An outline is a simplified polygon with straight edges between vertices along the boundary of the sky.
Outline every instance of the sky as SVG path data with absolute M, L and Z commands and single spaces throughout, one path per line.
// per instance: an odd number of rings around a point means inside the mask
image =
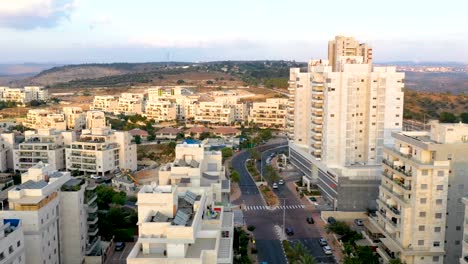
M 464 0 L 355 0 L 198 0 L 0 0 L 0 64 L 32 62 L 39 63 L 94 63 L 117 62 L 184 61 L 241 60 L 287 60 L 306 61 L 311 58 L 327 58 L 327 41 L 338 35 L 352 36 L 371 45 L 375 62 L 404 61 L 454 61 L 468 63 L 468 1 Z

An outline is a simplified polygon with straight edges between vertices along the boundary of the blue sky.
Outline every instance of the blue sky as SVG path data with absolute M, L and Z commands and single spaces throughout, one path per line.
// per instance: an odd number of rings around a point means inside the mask
M 416 61 L 456 61 L 468 63 L 468 21 L 466 13 L 468 1 L 462 0 L 395 0 L 391 1 L 307 0 L 230 0 L 88 0 L 0 0 L 0 63 L 43 62 L 70 63 L 105 62 L 182 61 L 238 60 L 261 59 L 280 59 L 305 61 L 311 58 L 326 58 L 327 41 L 337 35 L 353 36 L 373 46 L 375 61 L 411 60 Z

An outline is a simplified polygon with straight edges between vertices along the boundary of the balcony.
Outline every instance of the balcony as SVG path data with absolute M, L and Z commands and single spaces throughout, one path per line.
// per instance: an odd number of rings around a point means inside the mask
M 86 194 L 85 200 L 87 205 L 91 205 L 96 201 L 97 197 L 96 193 L 92 192 L 93 193 Z
M 400 211 L 396 208 L 392 206 L 389 205 L 380 199 L 377 199 L 377 201 L 381 207 L 387 208 L 388 209 L 395 215 L 400 215 Z
M 385 185 L 381 185 L 379 188 L 379 189 L 381 192 L 383 191 L 387 193 L 392 197 L 396 199 L 402 204 L 406 206 L 410 205 L 409 204 L 409 199 L 406 199 L 403 194 L 400 194 L 392 190 L 393 189 Z
M 95 236 L 97 237 L 94 237 L 88 244 L 87 242 L 86 249 L 86 255 L 90 255 L 99 243 L 99 237 Z
M 89 226 L 88 229 L 88 235 L 91 236 L 96 236 L 99 230 L 97 226 L 98 225 L 91 225 L 93 226 Z
M 91 203 L 93 204 L 89 204 L 87 208 L 87 212 L 90 214 L 96 213 L 98 210 L 97 203 Z
M 416 165 L 421 168 L 428 167 L 426 168 L 430 168 L 434 163 L 432 160 L 426 161 L 422 161 L 415 158 L 410 154 L 401 153 L 400 150 L 396 149 L 392 147 L 385 147 L 384 149 L 384 153 L 389 153 L 392 155 L 397 157 L 398 158 L 400 157 Z
M 88 214 L 87 219 L 87 224 L 89 225 L 93 225 L 97 223 L 98 219 L 98 217 L 96 213 L 92 213 L 94 214 Z

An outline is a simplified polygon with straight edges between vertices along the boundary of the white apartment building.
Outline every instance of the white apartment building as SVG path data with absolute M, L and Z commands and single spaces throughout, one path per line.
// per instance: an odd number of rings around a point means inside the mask
M 466 195 L 462 200 L 463 203 L 465 208 L 464 220 L 463 227 L 463 239 L 462 254 L 460 260 L 460 264 L 468 264 L 468 198 Z
M 261 127 L 269 127 L 286 128 L 286 118 L 288 106 L 288 99 L 280 98 L 269 98 L 264 102 L 253 102 L 248 119 L 249 123 L 253 122 Z
M 175 99 L 175 101 L 177 109 L 177 118 L 181 120 L 190 119 L 194 119 L 197 114 L 199 105 L 199 96 L 188 96 L 184 97 L 179 97 Z
M 468 182 L 467 173 L 468 161 L 465 156 L 468 151 L 468 124 L 440 124 L 434 121 L 431 125 L 431 132 L 419 131 L 393 133 L 394 145 L 384 147 L 384 152 L 382 180 L 377 201 L 378 207 L 377 216 L 369 217 L 370 225 L 367 233 L 368 237 L 380 237 L 377 252 L 385 264 L 393 258 L 398 258 L 407 264 L 430 263 L 458 263 L 462 257 L 462 248 L 465 244 L 462 229 L 464 225 L 464 205 L 461 200 L 468 192 Z
M 248 108 L 246 103 L 243 103 L 239 101 L 239 97 L 237 96 L 230 96 L 232 97 L 226 96 L 218 96 L 214 97 L 214 102 L 221 102 L 225 104 L 231 105 L 234 109 L 234 120 L 238 122 L 243 122 L 247 120 L 248 118 Z
M 176 186 L 159 185 L 143 186 L 138 195 L 138 219 L 139 237 L 137 242 L 127 257 L 127 264 L 162 263 L 170 264 L 187 263 L 195 264 L 224 263 L 233 263 L 233 213 L 227 211 L 221 206 L 214 205 L 204 191 L 195 188 L 182 191 Z
M 141 114 L 143 113 L 143 102 L 141 99 L 132 97 L 121 97 L 118 99 L 118 103 L 117 108 L 115 112 L 118 113 L 122 113 L 126 115 Z
M 92 104 L 91 110 L 99 110 L 105 112 L 113 112 L 117 110 L 118 108 L 118 104 L 119 100 L 118 98 L 114 96 L 109 95 L 107 96 L 95 96 L 93 102 L 93 106 Z
M 369 60 L 361 56 L 339 56 L 331 59 L 336 62 L 335 68 L 326 60 L 310 60 L 307 72 L 300 72 L 300 68 L 291 69 L 290 88 L 295 94 L 294 110 L 292 116 L 295 122 L 289 122 L 289 131 L 294 131 L 293 142 L 290 142 L 291 162 L 306 175 L 304 181 L 317 183 L 325 198 L 335 210 L 348 210 L 357 211 L 376 207 L 374 201 L 377 196 L 381 169 L 380 164 L 383 152 L 383 145 L 392 143 L 391 133 L 402 129 L 404 73 L 396 72 L 395 67 L 373 67 Z
M 372 64 L 372 49 L 365 43 L 359 43 L 355 38 L 351 37 L 340 36 L 336 36 L 334 40 L 330 40 L 328 44 L 328 58 L 332 67 L 333 67 L 333 71 L 337 71 L 337 67 L 339 63 L 340 57 L 353 56 L 360 56 L 364 58 L 364 63 L 368 64 Z
M 94 110 L 92 111 L 87 111 L 86 114 L 86 129 L 101 128 L 107 127 L 105 113 L 102 111 L 98 111 Z
M 24 233 L 22 225 L 22 221 L 19 219 L 4 219 L 0 218 L 0 263 L 22 264 L 26 263 L 25 253 L 24 238 Z
M 13 133 L 0 133 L 0 172 L 5 172 L 9 169 L 14 169 L 14 153 L 15 139 L 15 134 Z
M 85 128 L 86 122 L 86 116 L 81 107 L 64 107 L 63 110 L 65 117 L 67 129 L 72 130 L 80 130 L 84 128 Z
M 229 125 L 235 121 L 235 108 L 230 104 L 222 102 L 200 102 L 198 106 L 197 113 L 195 117 L 195 122 L 205 122 L 215 124 L 224 124 Z
M 220 151 L 207 151 L 203 144 L 192 144 L 184 143 L 176 145 L 174 162 L 163 165 L 159 168 L 159 184 L 177 186 L 181 189 L 190 188 L 198 188 L 202 189 L 210 196 L 213 201 L 218 202 L 229 203 L 230 183 L 225 176 L 225 169 L 222 163 L 222 155 Z
M 0 212 L 0 217 L 11 219 L 19 219 L 22 223 L 24 233 L 25 263 L 63 263 L 67 264 L 86 263 L 86 254 L 97 248 L 100 255 L 100 244 L 93 245 L 89 242 L 99 243 L 99 239 L 90 240 L 90 234 L 92 227 L 86 221 L 89 217 L 89 209 L 97 210 L 96 206 L 87 199 L 86 186 L 84 179 L 72 178 L 69 172 L 60 172 L 53 170 L 51 166 L 40 162 L 21 175 L 22 183 L 8 192 L 9 207 Z
M 156 120 L 161 121 L 169 121 L 176 120 L 177 116 L 176 114 L 177 110 L 176 106 L 170 102 L 168 101 L 148 101 L 147 103 L 146 101 L 145 115 L 147 118 Z
M 31 102 L 33 100 L 38 100 L 47 101 L 49 98 L 48 94 L 48 90 L 43 87 L 37 86 L 27 86 L 23 88 L 0 87 L 0 101 L 11 101 L 23 104 Z
M 57 130 L 61 130 L 65 131 L 67 128 L 66 114 L 62 113 L 57 113 L 50 110 L 44 109 L 30 109 L 27 114 L 27 117 L 23 124 L 25 126 L 32 129 L 43 129 L 52 128 Z
M 51 165 L 51 168 L 55 170 L 61 170 L 65 168 L 65 149 L 66 145 L 70 145 L 75 139 L 76 135 L 73 131 L 59 131 L 52 129 L 39 129 L 36 131 L 25 131 L 25 140 L 16 146 L 13 152 L 13 156 L 14 170 L 20 172 L 24 172 L 39 162 Z
M 115 131 L 107 128 L 94 128 L 90 130 L 83 130 L 81 135 L 78 140 L 72 142 L 65 150 L 66 160 L 66 168 L 70 171 L 79 171 L 88 174 L 97 174 L 102 175 L 122 169 L 134 171 L 137 169 L 137 164 L 136 145 L 132 143 L 132 136 L 126 131 Z
M 148 101 L 158 101 L 162 98 L 172 98 L 181 97 L 182 95 L 182 86 L 155 86 L 147 89 L 148 99 Z

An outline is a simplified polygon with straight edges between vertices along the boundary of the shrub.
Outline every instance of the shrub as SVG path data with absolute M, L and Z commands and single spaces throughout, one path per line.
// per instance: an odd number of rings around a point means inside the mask
M 247 228 L 248 231 L 252 232 L 257 228 L 255 226 L 251 225 L 250 224 Z

